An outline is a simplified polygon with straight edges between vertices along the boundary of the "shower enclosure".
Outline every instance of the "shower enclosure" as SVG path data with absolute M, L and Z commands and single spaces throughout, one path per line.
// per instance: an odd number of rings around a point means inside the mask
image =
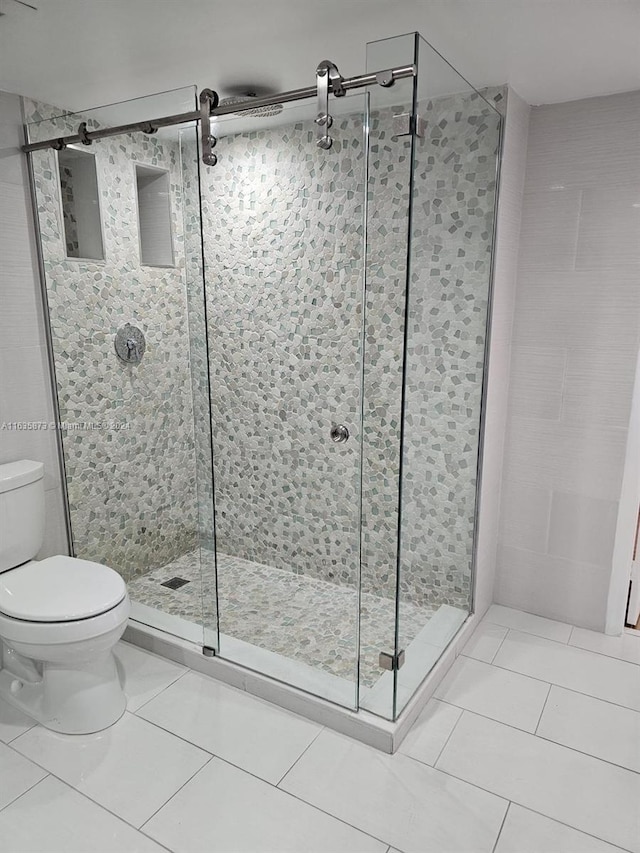
M 30 153 L 40 238 L 67 493 L 70 546 L 75 555 L 115 567 L 128 583 L 133 619 L 213 654 L 345 707 L 395 719 L 471 613 L 496 188 L 500 143 L 499 89 L 478 93 L 417 34 L 368 44 L 367 73 L 413 64 L 414 75 L 330 98 L 332 146 L 319 145 L 316 103 L 305 100 L 211 117 L 217 164 L 203 165 L 199 124 L 193 121 L 147 133 L 129 132 Z M 195 90 L 176 91 L 72 115 L 32 101 L 26 104 L 30 143 L 95 130 L 194 110 Z

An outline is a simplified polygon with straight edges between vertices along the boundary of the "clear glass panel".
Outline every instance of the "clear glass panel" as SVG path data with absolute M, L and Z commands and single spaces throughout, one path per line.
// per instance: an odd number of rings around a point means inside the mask
M 198 326 L 204 316 L 203 285 L 198 249 L 186 239 L 184 220 L 199 227 L 195 128 L 163 130 L 152 136 L 139 133 L 95 141 L 89 150 L 96 167 L 104 241 L 104 260 L 68 259 L 55 151 L 35 151 L 32 158 L 60 412 L 63 423 L 63 445 L 75 556 L 108 564 L 121 573 L 127 582 L 136 619 L 202 645 L 202 566 L 206 567 L 208 600 L 215 602 L 215 564 L 201 560 L 201 552 L 213 554 L 212 508 L 206 513 L 203 496 L 211 495 L 211 460 L 204 449 L 210 424 L 198 414 L 204 387 L 208 399 L 204 330 Z M 75 133 L 81 120 L 91 129 L 193 110 L 196 98 L 191 88 L 71 115 L 49 106 L 28 101 L 29 137 L 33 141 Z M 161 170 L 168 175 L 170 226 L 174 238 L 175 266 L 162 269 L 141 264 L 136 198 L 136 167 Z M 117 331 L 127 324 L 137 327 L 147 340 L 141 363 L 120 361 L 113 345 Z M 211 606 L 207 621 L 215 642 L 215 608 Z M 188 582 L 174 589 L 163 585 L 174 578 Z M 199 416 L 198 430 L 194 434 L 194 413 Z
M 502 89 L 479 94 L 421 38 L 417 37 L 418 65 L 417 112 L 423 124 L 422 137 L 414 137 L 406 347 L 404 358 L 404 395 L 399 569 L 398 650 L 405 650 L 405 664 L 397 673 L 394 715 L 398 714 L 466 619 L 472 607 L 476 502 L 485 348 L 490 291 L 497 170 L 501 118 L 493 103 L 500 101 Z
M 359 93 L 331 101 L 333 146 L 327 152 L 316 147 L 315 102 L 287 106 L 278 114 L 225 118 L 215 123 L 217 166 L 202 169 L 201 180 L 211 386 L 221 655 L 352 709 L 357 706 L 359 565 L 360 561 L 361 415 L 364 223 L 366 149 L 363 140 L 364 95 Z M 333 442 L 330 429 L 342 423 L 351 434 L 345 443 Z
M 366 332 L 364 362 L 364 433 L 363 456 L 361 666 L 360 707 L 389 719 L 393 717 L 393 672 L 380 667 L 380 654 L 393 657 L 396 643 L 397 557 L 399 497 L 400 437 L 403 378 L 403 352 L 411 175 L 411 141 L 407 121 L 412 111 L 414 79 L 398 80 L 391 88 L 372 87 L 370 91 L 366 290 Z M 411 35 L 369 43 L 367 47 L 367 72 L 414 63 L 415 37 Z

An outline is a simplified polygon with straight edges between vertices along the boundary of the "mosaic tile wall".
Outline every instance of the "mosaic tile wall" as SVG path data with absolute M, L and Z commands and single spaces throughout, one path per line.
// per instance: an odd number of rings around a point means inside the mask
M 63 420 L 126 420 L 131 430 L 67 434 L 65 449 L 77 554 L 113 564 L 127 576 L 146 572 L 191 550 L 199 529 L 210 548 L 214 540 L 208 368 L 211 373 L 217 547 L 221 552 L 339 584 L 357 584 L 360 477 L 359 441 L 364 441 L 362 591 L 394 598 L 405 302 L 404 290 L 410 157 L 409 139 L 392 137 L 391 120 L 403 105 L 378 111 L 372 121 L 368 193 L 366 326 L 362 328 L 364 160 L 361 113 L 337 119 L 332 132 L 336 141 L 329 153 L 317 149 L 313 122 L 302 122 L 220 138 L 218 167 L 201 170 L 208 328 L 202 305 L 198 173 L 193 142 L 172 143 L 142 136 L 96 143 L 107 255 L 105 264 L 65 260 L 53 153 L 39 155 L 38 187 Z M 475 95 L 424 103 L 427 133 L 417 147 L 411 288 L 409 312 L 401 586 L 404 600 L 426 607 L 468 604 L 475 491 L 475 468 L 485 327 L 496 136 L 486 104 Z M 135 160 L 170 168 L 177 266 L 176 270 L 139 267 L 133 186 L 123 179 Z M 119 364 L 112 352 L 112 333 L 127 319 L 143 327 L 150 347 L 138 368 Z M 353 439 L 343 446 L 330 442 L 329 429 L 335 421 L 349 425 Z M 360 431 L 362 337 L 365 341 L 363 436 Z M 34 104 L 32 118 L 47 116 Z M 121 285 L 123 275 L 136 290 Z
M 335 146 L 327 153 L 316 149 L 314 124 L 305 122 L 220 138 L 217 167 L 203 170 L 203 217 L 208 307 L 218 549 L 225 553 L 338 583 L 357 583 L 362 306 L 363 231 L 362 227 L 363 159 L 360 115 L 335 120 Z M 466 95 L 423 104 L 428 135 L 418 144 L 409 329 L 403 545 L 401 584 L 404 598 L 424 606 L 443 603 L 467 607 L 469 598 L 477 448 L 490 256 L 497 121 L 481 98 Z M 363 590 L 393 598 L 395 583 L 407 224 L 410 155 L 408 139 L 392 138 L 391 119 L 401 106 L 376 113 L 371 134 L 364 381 Z M 348 424 L 354 441 L 334 446 L 327 435 L 333 421 Z
M 105 262 L 66 258 L 55 152 L 39 152 L 34 155 L 38 209 L 54 346 L 61 419 L 69 424 L 93 426 L 66 430 L 63 442 L 76 555 L 112 565 L 127 579 L 161 565 L 192 549 L 197 543 L 196 476 L 182 212 L 182 180 L 179 143 L 139 134 L 95 142 L 89 150 L 96 158 L 105 246 Z M 170 171 L 173 234 L 176 268 L 141 267 L 139 256 L 134 169 L 135 162 L 163 167 Z M 114 351 L 114 334 L 127 321 L 142 328 L 148 345 L 141 365 L 134 366 L 121 363 Z M 32 126 L 32 139 L 76 131 L 80 115 Z M 60 111 L 27 101 L 27 121 L 50 119 Z
M 360 401 L 364 172 L 361 114 L 336 121 L 332 131 L 335 141 L 329 157 L 316 147 L 314 122 L 304 122 L 219 138 L 217 167 L 202 170 L 203 219 L 211 378 L 217 550 L 249 560 L 341 583 L 354 584 L 358 575 Z M 347 444 L 333 444 L 329 435 L 332 423 L 347 423 L 353 437 Z

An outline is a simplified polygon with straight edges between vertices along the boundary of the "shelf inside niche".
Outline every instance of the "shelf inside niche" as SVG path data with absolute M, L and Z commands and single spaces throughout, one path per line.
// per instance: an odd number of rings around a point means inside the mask
M 70 146 L 58 152 L 58 172 L 59 176 L 65 251 L 67 257 L 82 260 L 104 260 L 104 252 L 99 192 L 95 156 L 90 153 Z
M 140 252 L 141 265 L 159 267 L 174 267 L 173 241 L 171 223 L 170 178 L 168 170 L 136 163 L 135 170 Z

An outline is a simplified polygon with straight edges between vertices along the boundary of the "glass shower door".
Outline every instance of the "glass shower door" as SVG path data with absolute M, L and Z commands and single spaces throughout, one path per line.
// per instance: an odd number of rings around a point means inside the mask
M 393 717 L 400 713 L 430 670 L 436 664 L 473 609 L 478 486 L 481 464 L 481 430 L 489 316 L 497 179 L 501 139 L 501 117 L 497 108 L 503 97 L 502 87 L 477 91 L 423 39 L 415 33 L 415 57 L 418 70 L 415 105 L 421 129 L 413 140 L 404 356 L 398 566 L 398 617 L 396 653 L 404 652 L 404 665 L 395 671 Z
M 331 100 L 333 146 L 327 151 L 316 146 L 315 104 L 298 105 L 253 116 L 226 117 L 215 124 L 217 166 L 202 167 L 201 182 L 209 354 L 221 656 L 348 707 L 357 708 L 360 559 L 363 304 L 366 147 L 363 137 L 364 94 Z
M 113 567 L 127 582 L 134 620 L 200 646 L 217 644 L 208 384 L 201 252 L 199 220 L 197 127 L 165 128 L 153 135 L 125 134 L 63 149 L 36 151 L 31 156 L 45 284 L 49 331 L 55 374 L 61 438 L 72 541 L 71 554 Z M 81 121 L 91 130 L 187 111 L 195 107 L 195 89 L 188 88 L 64 116 L 57 108 L 27 100 L 25 108 L 31 142 L 76 133 Z M 203 629 L 203 598 L 207 601 L 207 628 Z

